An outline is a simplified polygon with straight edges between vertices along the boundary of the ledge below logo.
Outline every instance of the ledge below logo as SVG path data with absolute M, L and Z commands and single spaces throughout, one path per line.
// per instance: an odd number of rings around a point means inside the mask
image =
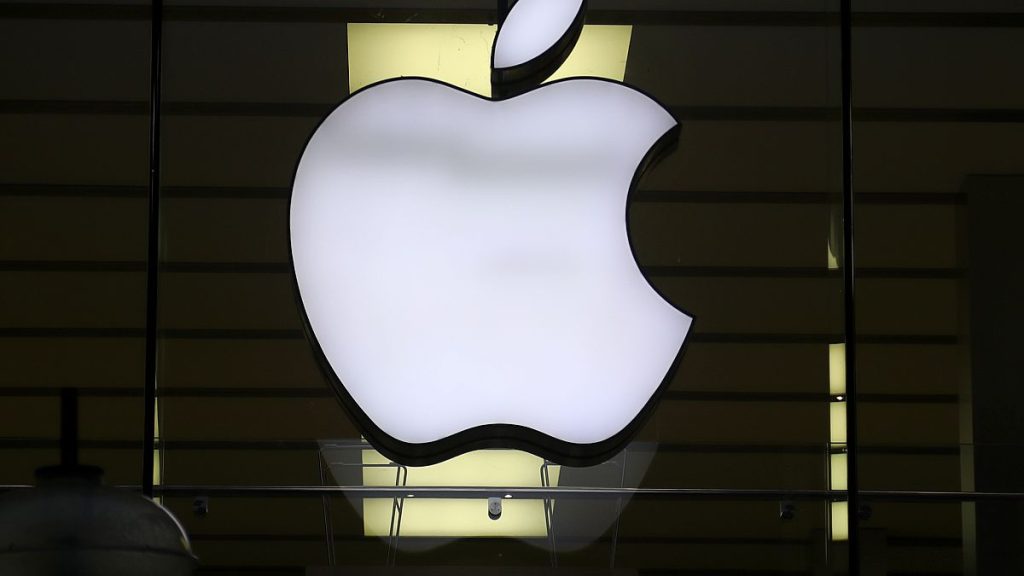
M 563 464 L 594 464 L 619 451 L 644 421 L 676 367 L 693 319 L 662 298 L 642 274 L 634 257 L 627 228 L 628 200 L 643 169 L 678 135 L 677 121 L 649 96 L 619 83 L 591 78 L 566 79 L 534 88 L 564 59 L 578 35 L 585 7 L 580 0 L 519 0 L 495 40 L 493 77 L 497 99 L 486 99 L 433 80 L 410 78 L 384 81 L 357 91 L 324 119 L 307 144 L 296 171 L 290 207 L 290 239 L 296 282 L 310 337 L 344 405 L 375 448 L 398 462 L 413 465 L 433 463 L 483 446 L 521 448 Z M 551 41 L 537 43 L 538 29 Z

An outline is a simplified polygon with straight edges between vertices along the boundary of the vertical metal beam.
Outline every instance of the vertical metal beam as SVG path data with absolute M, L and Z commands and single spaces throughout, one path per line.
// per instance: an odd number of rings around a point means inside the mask
M 151 52 L 150 75 L 150 131 L 148 197 L 148 230 L 146 296 L 144 404 L 144 424 L 142 485 L 144 494 L 148 497 L 153 497 L 157 374 L 157 322 L 160 245 L 160 177 L 160 125 L 162 22 L 163 0 L 151 0 Z
M 78 465 L 78 431 L 79 425 L 78 388 L 61 388 L 60 402 L 60 447 L 61 453 L 60 466 L 70 468 Z
M 855 246 L 854 223 L 853 152 L 852 95 L 852 0 L 840 0 L 841 70 L 842 146 L 843 258 L 844 327 L 847 410 L 848 531 L 849 576 L 860 576 L 860 563 L 859 512 L 860 508 L 858 462 L 858 404 L 856 360 L 857 342 L 855 298 Z
M 329 495 L 326 494 L 322 496 L 322 504 L 326 550 L 328 566 L 336 566 L 336 559 L 331 508 Z M 319 477 L 321 486 L 327 486 L 327 482 L 328 464 L 325 460 L 323 450 L 318 448 L 316 454 Z

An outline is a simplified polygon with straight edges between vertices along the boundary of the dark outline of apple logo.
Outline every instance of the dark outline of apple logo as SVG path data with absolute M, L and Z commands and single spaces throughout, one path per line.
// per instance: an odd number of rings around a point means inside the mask
M 350 94 L 319 121 L 308 137 L 294 169 L 289 204 L 288 235 L 292 285 L 306 336 L 318 363 L 343 407 L 371 445 L 394 462 L 412 466 L 424 466 L 438 463 L 473 450 L 497 448 L 524 450 L 556 463 L 569 466 L 590 466 L 604 462 L 622 450 L 650 417 L 677 372 L 693 331 L 694 315 L 672 302 L 647 277 L 637 261 L 631 233 L 629 216 L 637 186 L 643 174 L 676 148 L 681 124 L 670 111 L 648 93 L 627 84 L 599 77 L 577 76 L 549 82 L 545 86 L 578 80 L 595 80 L 621 86 L 645 96 L 668 113 L 676 123 L 654 142 L 637 166 L 627 191 L 625 212 L 627 241 L 635 264 L 649 286 L 660 298 L 691 320 L 680 346 L 662 381 L 634 418 L 618 432 L 601 441 L 585 444 L 575 443 L 559 439 L 529 427 L 512 424 L 486 424 L 473 427 L 434 441 L 419 443 L 406 442 L 393 437 L 376 425 L 351 395 L 333 369 L 313 330 L 302 299 L 294 263 L 291 227 L 292 200 L 299 165 L 313 137 L 327 118 L 354 96 L 383 84 L 408 80 L 428 81 L 486 101 L 509 99 L 536 88 L 565 62 L 582 32 L 587 1 L 582 0 L 578 12 L 570 25 L 550 48 L 527 62 L 508 68 L 494 69 L 494 54 L 501 30 L 496 34 L 491 56 L 491 75 L 493 98 L 487 98 L 435 79 L 411 76 L 387 79 L 367 85 Z M 519 0 L 515 6 L 530 0 Z

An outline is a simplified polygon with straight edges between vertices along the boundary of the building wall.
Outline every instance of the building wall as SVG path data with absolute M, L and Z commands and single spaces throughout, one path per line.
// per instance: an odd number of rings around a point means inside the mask
M 593 1 L 588 23 L 633 25 L 625 79 L 670 107 L 683 124 L 679 148 L 643 178 L 629 216 L 638 262 L 661 293 L 699 318 L 684 363 L 633 447 L 651 460 L 636 482 L 640 487 L 774 491 L 765 496 L 633 498 L 600 536 L 577 547 L 544 539 L 461 538 L 431 547 L 411 541 L 396 558 L 401 566 L 445 565 L 618 567 L 648 573 L 841 574 L 846 544 L 832 539 L 827 498 L 800 499 L 794 519 L 779 519 L 780 493 L 834 488 L 829 454 L 842 447 L 830 430 L 830 345 L 842 342 L 841 152 L 838 2 Z M 979 220 L 975 200 L 994 187 L 1013 198 L 1024 174 L 1024 76 L 1016 72 L 1024 49 L 1024 11 L 1014 3 L 950 1 L 934 4 L 857 1 L 853 35 L 859 420 L 862 490 L 907 492 L 872 501 L 863 548 L 867 567 L 888 574 L 967 574 L 994 561 L 983 534 L 1021 534 L 1020 500 L 999 500 L 997 516 L 956 500 L 921 499 L 918 491 L 1022 490 L 1018 472 L 974 466 L 982 450 L 992 462 L 1021 450 L 1016 402 L 974 402 L 1016 385 L 1012 362 L 978 364 L 978 324 L 1016 311 L 1011 295 L 978 312 L 977 238 L 985 237 L 986 287 L 1017 278 L 1012 261 L 1021 242 L 1007 219 L 990 226 Z M 312 486 L 339 482 L 322 463 L 321 441 L 360 438 L 320 372 L 304 335 L 292 285 L 286 226 L 289 188 L 296 160 L 320 117 L 348 94 L 347 22 L 492 23 L 497 7 L 482 0 L 393 3 L 324 0 L 303 4 L 244 1 L 167 2 L 163 43 L 158 482 L 165 486 Z M 0 324 L 0 484 L 31 484 L 34 468 L 57 460 L 57 390 L 65 385 L 82 388 L 83 461 L 102 465 L 111 484 L 139 485 L 142 474 L 150 18 L 147 3 L 0 4 Z M 206 571 L 295 574 L 330 561 L 325 542 L 325 510 L 336 564 L 374 566 L 392 562 L 388 541 L 365 535 L 359 504 L 342 497 L 213 495 L 208 516 L 194 515 L 191 494 L 163 497 L 191 534 Z

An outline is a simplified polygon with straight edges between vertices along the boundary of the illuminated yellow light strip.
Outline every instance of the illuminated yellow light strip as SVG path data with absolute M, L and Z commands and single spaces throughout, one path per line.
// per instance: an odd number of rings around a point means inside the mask
M 162 450 L 160 442 L 160 405 L 159 398 L 154 400 L 154 441 L 155 447 L 153 451 L 153 482 L 154 486 L 159 486 L 163 484 L 163 475 Z M 157 495 L 151 499 L 162 506 L 163 500 L 163 496 Z
M 830 516 L 831 518 L 830 528 L 831 532 L 831 539 L 834 541 L 847 541 L 849 538 L 848 502 L 844 501 L 838 502 L 831 502 Z
M 829 405 L 830 448 L 829 453 L 829 485 L 831 490 L 844 491 L 848 490 L 849 478 L 846 453 L 833 451 L 845 447 L 847 440 L 846 366 L 846 356 L 845 343 L 829 344 L 828 353 L 829 377 L 829 393 L 832 400 Z M 832 502 L 830 510 L 830 534 L 833 541 L 848 541 L 848 502 Z
M 830 479 L 829 481 L 831 490 L 844 491 L 848 489 L 847 455 L 843 453 L 832 453 L 830 456 L 829 467 L 830 465 Z
M 837 344 L 829 344 L 828 354 L 829 368 L 829 392 L 831 396 L 845 396 L 846 392 L 846 373 L 845 350 L 845 344 L 839 343 Z
M 845 401 L 839 401 L 835 402 L 831 402 L 829 407 L 830 419 L 830 442 L 833 444 L 845 444 L 847 440 L 847 424 L 846 419 L 847 409 Z
M 347 27 L 350 93 L 381 80 L 410 76 L 416 76 L 436 79 L 484 96 L 490 96 L 490 56 L 496 30 L 496 26 L 480 24 L 416 24 L 350 23 Z M 548 81 L 566 77 L 591 76 L 623 81 L 632 31 L 632 26 L 595 26 L 585 26 L 573 52 Z

